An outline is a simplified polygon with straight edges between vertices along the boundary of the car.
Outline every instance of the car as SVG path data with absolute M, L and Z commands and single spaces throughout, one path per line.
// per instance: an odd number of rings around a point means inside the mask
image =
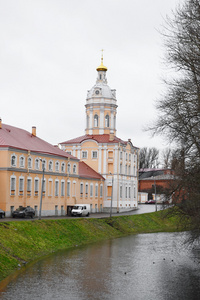
M 18 217 L 24 218 L 28 216 L 29 217 L 33 218 L 35 215 L 35 210 L 33 208 L 29 207 L 19 207 L 19 208 L 15 210 L 12 214 L 12 216 L 13 218 Z
M 1 208 L 0 210 L 0 218 L 4 218 L 5 217 L 5 213 Z
M 146 201 L 145 204 L 155 204 L 156 202 L 156 201 L 151 199 L 151 200 Z

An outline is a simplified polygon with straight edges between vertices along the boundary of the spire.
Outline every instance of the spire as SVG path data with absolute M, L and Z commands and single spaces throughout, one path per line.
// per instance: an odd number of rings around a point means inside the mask
M 98 66 L 96 70 L 99 71 L 107 71 L 107 66 L 106 68 L 103 64 L 103 51 L 104 51 L 102 48 L 101 52 L 102 50 L 101 61 L 101 65 L 99 67 Z

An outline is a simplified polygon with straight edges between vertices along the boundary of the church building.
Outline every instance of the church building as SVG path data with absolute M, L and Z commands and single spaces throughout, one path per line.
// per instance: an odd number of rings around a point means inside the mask
M 104 189 L 103 211 L 110 211 L 111 207 L 113 212 L 120 212 L 133 209 L 137 207 L 138 193 L 138 159 L 139 149 L 132 144 L 131 139 L 125 141 L 116 136 L 116 123 L 117 107 L 116 90 L 108 87 L 106 74 L 107 70 L 103 63 L 103 56 L 102 54 L 100 66 L 97 69 L 97 77 L 96 84 L 88 91 L 86 101 L 86 124 L 85 135 L 59 143 L 60 148 L 70 154 L 84 162 L 105 178 Z

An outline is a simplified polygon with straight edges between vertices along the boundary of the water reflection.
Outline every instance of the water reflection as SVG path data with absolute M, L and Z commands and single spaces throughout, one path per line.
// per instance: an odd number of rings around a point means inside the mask
M 200 253 L 198 249 L 194 250 L 182 244 L 186 233 L 157 233 L 155 234 L 145 234 L 126 237 L 108 241 L 82 248 L 77 248 L 71 251 L 63 251 L 39 261 L 31 267 L 25 269 L 24 273 L 19 275 L 15 280 L 10 283 L 4 291 L 0 293 L 0 299 L 29 299 L 30 295 L 35 299 L 121 299 L 153 299 L 158 300 L 167 299 L 200 299 Z

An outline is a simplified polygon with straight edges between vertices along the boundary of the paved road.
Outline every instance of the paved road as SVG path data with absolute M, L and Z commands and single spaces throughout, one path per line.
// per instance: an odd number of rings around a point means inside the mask
M 130 215 L 147 213 L 154 212 L 155 210 L 155 205 L 150 205 L 140 204 L 137 210 L 130 211 L 126 212 L 118 213 L 113 213 L 112 216 L 117 216 Z M 7 218 L 1 219 L 0 217 L 0 222 L 17 221 L 27 220 L 28 221 L 32 221 L 38 218 L 30 219 L 32 218 Z M 111 215 L 108 213 L 92 213 L 89 218 L 103 218 L 108 217 Z M 64 217 L 58 216 L 60 217 L 42 217 L 42 219 L 63 219 L 70 218 L 68 219 L 75 218 L 77 217 L 67 217 L 69 216 Z M 158 205 L 158 210 L 159 210 L 161 206 Z

